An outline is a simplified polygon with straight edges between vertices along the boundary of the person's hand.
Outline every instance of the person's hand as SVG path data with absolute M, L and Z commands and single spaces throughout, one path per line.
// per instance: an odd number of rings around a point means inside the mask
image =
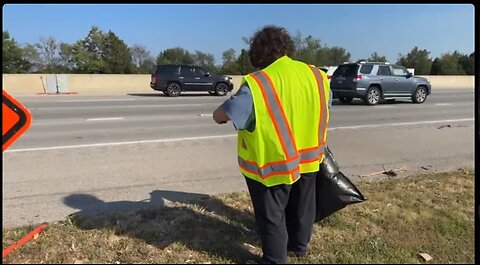
M 212 116 L 213 116 L 213 120 L 218 124 L 223 124 L 227 123 L 230 119 L 229 118 L 226 114 L 222 106 L 219 106 L 214 112 Z

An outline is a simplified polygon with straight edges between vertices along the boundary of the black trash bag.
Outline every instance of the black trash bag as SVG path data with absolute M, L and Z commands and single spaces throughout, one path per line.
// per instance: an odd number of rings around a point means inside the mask
M 324 219 L 330 215 L 342 209 L 348 205 L 362 202 L 366 200 L 359 190 L 356 187 L 340 170 L 328 146 L 325 149 L 325 156 L 324 160 L 321 164 L 316 181 L 316 217 L 315 222 L 318 222 Z

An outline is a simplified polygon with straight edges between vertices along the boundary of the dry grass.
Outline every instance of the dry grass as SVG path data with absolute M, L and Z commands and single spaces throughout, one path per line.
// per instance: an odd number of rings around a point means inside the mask
M 358 182 L 358 187 L 369 200 L 361 204 L 349 206 L 316 225 L 310 246 L 310 254 L 304 258 L 289 258 L 290 263 L 423 263 L 417 254 L 423 252 L 431 255 L 434 263 L 474 263 L 474 231 L 473 170 L 460 170 L 452 173 L 430 174 L 401 179 L 392 179 L 375 182 Z M 85 218 L 73 217 L 66 221 L 48 225 L 47 229 L 37 238 L 2 260 L 5 263 L 242 263 L 249 254 L 240 247 L 244 242 L 259 247 L 260 243 L 255 233 L 255 227 L 250 199 L 248 193 L 232 193 L 188 203 L 175 203 L 159 210 L 143 210 L 135 212 Z M 14 229 L 3 229 L 3 249 L 31 231 L 31 226 Z

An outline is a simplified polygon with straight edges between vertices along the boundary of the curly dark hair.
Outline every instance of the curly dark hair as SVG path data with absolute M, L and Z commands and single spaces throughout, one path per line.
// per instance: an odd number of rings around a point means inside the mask
M 253 66 L 262 69 L 266 67 L 281 57 L 286 55 L 290 57 L 294 54 L 294 44 L 288 32 L 285 28 L 276 26 L 265 26 L 254 34 L 250 41 L 250 47 L 249 54 L 250 60 Z

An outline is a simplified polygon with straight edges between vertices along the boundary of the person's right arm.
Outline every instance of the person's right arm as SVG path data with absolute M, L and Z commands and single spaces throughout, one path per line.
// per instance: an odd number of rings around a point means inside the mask
M 247 84 L 244 84 L 237 92 L 214 111 L 213 116 L 214 121 L 221 125 L 231 120 L 236 130 L 240 130 L 248 128 L 251 122 L 251 118 L 253 114 L 253 100 L 252 95 L 249 88 Z

